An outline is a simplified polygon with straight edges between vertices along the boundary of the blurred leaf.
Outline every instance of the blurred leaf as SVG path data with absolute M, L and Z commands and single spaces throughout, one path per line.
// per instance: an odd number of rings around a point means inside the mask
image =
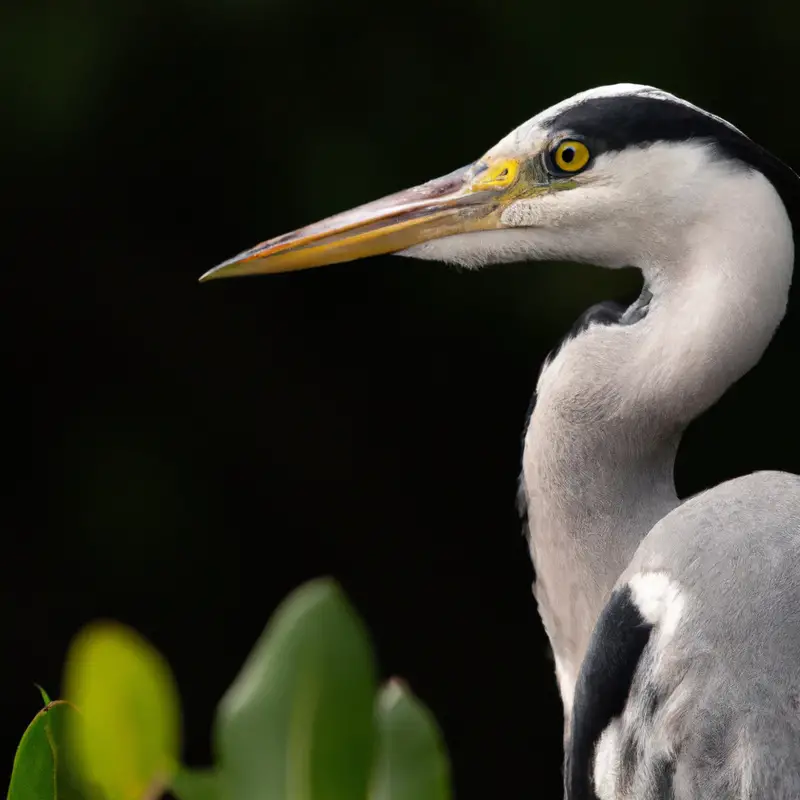
M 377 712 L 380 746 L 369 800 L 450 800 L 452 793 L 450 786 L 450 769 L 442 738 L 432 714 L 400 681 L 392 680 L 379 695 Z
M 220 796 L 219 787 L 219 777 L 216 771 L 209 769 L 194 770 L 181 767 L 173 777 L 170 788 L 179 800 L 219 800 Z
M 16 752 L 8 794 L 8 800 L 66 800 L 77 795 L 64 778 L 64 772 L 59 763 L 59 756 L 62 743 L 65 717 L 77 716 L 75 710 L 63 700 L 50 701 L 45 692 L 40 689 L 47 705 L 38 712 L 24 733 Z
M 95 623 L 82 631 L 73 642 L 67 660 L 65 677 L 66 695 L 82 711 L 80 723 L 70 721 L 68 744 L 77 769 L 86 783 L 95 785 L 111 800 L 136 800 L 158 796 L 170 780 L 178 761 L 180 740 L 179 699 L 170 669 L 159 653 L 136 633 L 121 625 L 110 623 Z
M 49 695 L 44 688 L 37 684 L 37 689 L 38 689 L 43 700 L 45 705 L 49 705 L 52 701 Z
M 373 751 L 375 670 L 367 636 L 361 622 L 335 583 L 317 579 L 299 588 L 279 607 L 219 707 L 215 733 L 224 796 L 238 800 L 355 800 L 366 797 Z

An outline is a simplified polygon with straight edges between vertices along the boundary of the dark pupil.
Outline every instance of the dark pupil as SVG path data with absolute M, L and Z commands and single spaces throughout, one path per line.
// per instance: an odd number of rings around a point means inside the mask
M 563 150 L 562 155 L 562 160 L 566 163 L 570 163 L 574 160 L 575 156 L 575 149 L 572 147 L 568 147 Z

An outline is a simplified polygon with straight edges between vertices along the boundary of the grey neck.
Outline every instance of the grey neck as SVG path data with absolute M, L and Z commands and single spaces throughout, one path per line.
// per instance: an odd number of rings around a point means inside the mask
M 593 323 L 573 340 L 569 340 L 542 372 L 536 403 L 525 438 L 523 482 L 528 508 L 531 553 L 537 572 L 535 591 L 541 617 L 555 653 L 556 672 L 567 718 L 571 711 L 572 691 L 593 625 L 610 591 L 638 545 L 653 525 L 679 503 L 673 483 L 674 462 L 682 428 L 661 418 L 619 413 L 617 382 L 613 374 L 588 371 L 580 365 L 603 363 L 613 372 L 613 363 L 629 362 L 641 345 L 646 306 L 641 298 L 614 322 Z M 602 358 L 613 351 L 613 360 Z
M 757 363 L 785 312 L 794 254 L 792 235 L 786 212 L 769 183 L 752 180 L 750 193 L 718 198 L 718 211 L 706 227 L 672 240 L 681 244 L 642 266 L 648 288 L 636 303 L 613 319 L 599 319 L 578 331 L 543 368 L 537 388 L 537 400 L 526 435 L 523 462 L 523 487 L 528 509 L 531 553 L 537 573 L 535 596 L 553 651 L 566 720 L 571 713 L 573 688 L 593 626 L 611 590 L 650 528 L 679 504 L 673 477 L 675 458 L 682 433 L 691 421 L 718 400 L 728 387 Z M 749 225 L 743 225 L 742 214 L 750 214 Z
M 553 648 L 558 681 L 568 720 L 570 714 L 573 685 L 595 621 L 614 584 L 641 540 L 658 520 L 679 504 L 673 481 L 674 462 L 682 429 L 656 416 L 649 419 L 617 413 L 615 395 L 618 388 L 614 376 L 580 368 L 582 364 L 593 364 L 613 347 L 614 359 L 629 360 L 641 345 L 642 329 L 633 330 L 647 319 L 647 293 L 614 320 L 599 320 L 567 342 L 543 370 L 537 393 L 537 400 L 526 435 L 523 463 L 523 488 L 527 505 L 531 555 L 538 575 L 534 590 L 542 620 Z

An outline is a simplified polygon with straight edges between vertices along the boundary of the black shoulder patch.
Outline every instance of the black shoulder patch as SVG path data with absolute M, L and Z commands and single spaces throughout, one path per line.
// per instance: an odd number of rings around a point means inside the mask
M 614 591 L 596 623 L 578 678 L 575 690 L 571 723 L 571 735 L 565 755 L 564 779 L 566 800 L 596 800 L 591 777 L 593 751 L 602 733 L 613 718 L 619 716 L 623 710 L 642 654 L 649 640 L 652 625 L 646 622 L 631 597 L 630 587 L 625 587 Z

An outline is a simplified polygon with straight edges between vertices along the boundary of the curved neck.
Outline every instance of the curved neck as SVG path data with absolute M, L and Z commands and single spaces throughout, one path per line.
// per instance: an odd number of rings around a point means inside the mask
M 525 439 L 523 482 L 528 505 L 531 552 L 537 572 L 536 597 L 554 651 L 557 673 L 567 719 L 571 710 L 572 689 L 593 625 L 615 582 L 652 526 L 679 504 L 673 481 L 674 460 L 683 430 L 759 360 L 785 312 L 793 259 L 793 239 L 785 209 L 767 180 L 753 181 L 751 194 L 717 198 L 715 213 L 684 235 L 680 251 L 641 265 L 651 296 L 645 314 L 628 312 L 615 320 L 598 320 L 567 341 L 543 369 L 537 388 L 537 401 Z

